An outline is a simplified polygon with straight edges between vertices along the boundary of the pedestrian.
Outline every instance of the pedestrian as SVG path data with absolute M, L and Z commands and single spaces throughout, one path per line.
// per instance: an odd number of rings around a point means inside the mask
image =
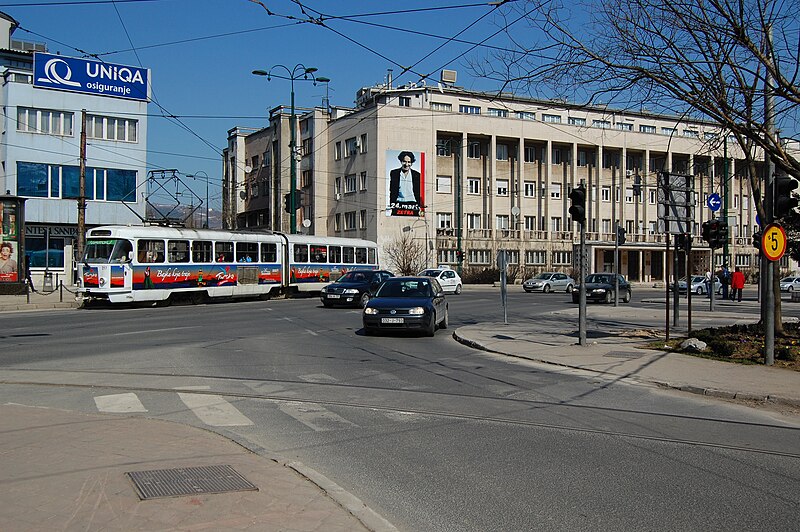
M 30 255 L 26 253 L 24 258 L 25 268 L 25 279 L 32 292 L 37 292 L 34 286 L 31 275 L 31 264 Z
M 742 292 L 745 282 L 745 276 L 741 271 L 739 267 L 735 267 L 734 273 L 732 274 L 731 283 L 732 290 L 731 299 L 732 301 L 736 297 L 738 302 L 741 302 L 742 296 Z
M 711 270 L 707 270 L 705 274 L 705 278 L 704 282 L 706 295 L 706 298 L 710 299 L 711 297 L 712 275 L 710 271 Z
M 722 299 L 727 300 L 729 296 L 730 273 L 728 269 L 726 264 L 723 264 L 721 269 L 719 273 L 719 279 L 722 285 Z

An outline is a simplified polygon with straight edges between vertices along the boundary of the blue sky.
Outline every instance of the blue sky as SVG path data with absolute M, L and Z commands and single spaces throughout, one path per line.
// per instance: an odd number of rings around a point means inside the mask
M 247 0 L 29 0 L 0 3 L 0 9 L 21 23 L 13 38 L 46 43 L 50 52 L 79 58 L 91 53 L 108 62 L 151 68 L 154 103 L 149 103 L 148 169 L 174 168 L 187 175 L 203 171 L 210 176 L 211 208 L 220 208 L 221 150 L 225 147 L 227 131 L 236 126 L 265 127 L 270 107 L 289 105 L 290 81 L 253 76 L 250 72 L 282 64 L 292 69 L 297 63 L 318 68 L 317 75 L 330 78 L 329 92 L 332 105 L 352 106 L 357 89 L 384 82 L 389 68 L 393 69 L 396 84 L 419 80 L 421 74 L 429 74 L 434 82 L 442 68 L 458 70 L 458 85 L 472 89 L 497 90 L 497 83 L 471 78 L 464 59 L 484 56 L 491 50 L 473 45 L 495 34 L 504 22 L 498 15 L 507 8 L 466 0 L 407 0 L 401 3 L 372 0 L 300 0 L 305 8 L 289 0 L 254 2 Z M 326 85 L 295 82 L 296 107 L 322 105 Z M 324 13 L 324 25 L 301 22 Z M 490 38 L 485 44 L 502 46 L 502 34 Z M 205 182 L 194 187 L 200 197 L 205 197 Z M 413 72 L 401 75 L 401 66 L 413 66 Z M 181 124 L 161 116 L 166 114 L 179 117 Z M 455 37 L 465 42 L 447 42 L 444 38 Z M 331 18 L 351 15 L 349 20 Z

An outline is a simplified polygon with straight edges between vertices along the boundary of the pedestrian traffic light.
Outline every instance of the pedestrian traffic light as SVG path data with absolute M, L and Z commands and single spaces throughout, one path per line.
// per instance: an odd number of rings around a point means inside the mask
M 691 249 L 692 235 L 682 233 L 675 236 L 675 245 L 677 249 L 682 249 L 688 252 Z
M 586 188 L 582 182 L 578 187 L 572 189 L 572 190 L 569 194 L 569 198 L 571 202 L 571 205 L 569 209 L 569 213 L 573 220 L 574 221 L 580 224 L 584 224 L 586 220 Z
M 792 195 L 792 191 L 796 189 L 800 183 L 792 177 L 783 175 L 774 177 L 774 200 L 773 211 L 775 219 L 784 217 L 797 207 L 799 202 L 798 198 Z
M 288 213 L 292 213 L 292 197 L 291 193 L 286 193 L 284 196 L 284 211 Z
M 626 230 L 620 226 L 618 226 L 617 229 L 617 244 L 621 246 L 621 245 L 625 244 L 626 240 Z
M 762 229 L 760 229 L 753 233 L 752 238 L 752 243 L 753 247 L 760 251 L 762 248 L 762 238 L 763 234 L 761 230 Z

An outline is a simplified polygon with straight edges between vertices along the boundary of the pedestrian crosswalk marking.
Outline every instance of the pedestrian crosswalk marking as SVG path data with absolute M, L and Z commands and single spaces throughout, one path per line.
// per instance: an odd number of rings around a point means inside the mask
M 279 405 L 279 410 L 290 416 L 311 429 L 318 432 L 338 429 L 344 427 L 357 427 L 359 426 L 332 412 L 321 406 L 307 403 L 293 402 L 284 402 Z
M 300 375 L 299 378 L 305 382 L 320 383 L 334 383 L 338 380 L 329 375 L 325 374 L 308 374 L 306 375 Z
M 147 412 L 147 410 L 141 402 L 135 393 L 123 393 L 118 394 L 99 396 L 94 397 L 95 403 L 99 412 L 114 413 L 122 413 Z
M 253 425 L 253 422 L 227 401 L 218 395 L 189 393 L 177 393 L 180 399 L 201 421 L 210 426 L 220 427 L 241 426 L 246 426 Z

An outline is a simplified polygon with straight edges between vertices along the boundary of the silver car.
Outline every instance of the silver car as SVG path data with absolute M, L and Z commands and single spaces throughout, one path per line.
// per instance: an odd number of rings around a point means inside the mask
M 789 292 L 800 291 L 800 277 L 787 277 L 780 280 L 780 290 L 783 292 Z
M 528 293 L 536 291 L 540 291 L 546 293 L 553 291 L 560 291 L 571 292 L 575 282 L 571 277 L 563 273 L 557 272 L 543 272 L 530 279 L 524 281 L 522 285 L 523 289 Z
M 705 276 L 701 275 L 696 275 L 691 277 L 691 291 L 699 295 L 705 294 L 707 289 Z M 684 277 L 679 279 L 678 284 L 679 293 L 685 293 L 687 288 L 686 278 Z M 722 293 L 722 285 L 718 278 L 715 278 L 715 293 L 720 294 Z M 670 289 L 672 289 L 674 285 L 670 283 Z

